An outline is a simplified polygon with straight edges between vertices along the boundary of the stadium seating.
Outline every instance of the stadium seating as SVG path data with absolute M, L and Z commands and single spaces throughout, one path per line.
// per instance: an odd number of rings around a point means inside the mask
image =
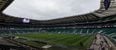
M 115 29 L 116 29 L 116 28 L 53 28 L 51 29 L 43 29 L 47 32 L 53 32 L 60 33 L 58 32 L 63 33 L 79 33 L 77 34 L 82 33 L 86 34 L 93 33 L 100 33 L 98 32 L 102 33 L 100 32 L 107 34 L 115 33 L 116 31 Z

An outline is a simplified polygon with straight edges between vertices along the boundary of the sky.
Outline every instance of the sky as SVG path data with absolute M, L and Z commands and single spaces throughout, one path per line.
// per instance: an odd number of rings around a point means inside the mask
M 100 7 L 100 0 L 14 0 L 16 1 L 12 1 L 14 2 L 4 10 L 3 13 L 8 15 L 16 17 L 25 18 L 39 20 L 50 20 L 54 19 L 67 17 L 72 16 L 86 14 L 91 12 L 95 12 L 94 11 L 99 9 Z

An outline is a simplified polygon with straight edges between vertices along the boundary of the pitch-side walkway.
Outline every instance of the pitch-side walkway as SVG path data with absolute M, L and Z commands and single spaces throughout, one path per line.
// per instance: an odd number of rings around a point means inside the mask
M 95 38 L 95 39 L 90 47 L 90 50 L 109 50 L 109 46 L 102 35 L 98 34 L 97 34 Z
M 4 38 L 0 37 L 0 45 L 6 45 L 17 46 L 17 45 L 11 43 L 5 40 Z
M 116 50 L 116 47 L 105 35 L 104 38 L 107 42 L 109 44 L 110 50 Z

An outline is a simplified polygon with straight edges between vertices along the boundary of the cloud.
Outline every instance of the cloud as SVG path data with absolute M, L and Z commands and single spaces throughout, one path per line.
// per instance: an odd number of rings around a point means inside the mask
M 17 17 L 26 18 L 38 20 L 49 20 L 58 18 L 62 18 L 75 15 L 85 14 L 91 12 L 92 12 L 100 8 L 100 0 L 15 0 L 7 9 L 3 11 L 3 13 L 13 16 Z

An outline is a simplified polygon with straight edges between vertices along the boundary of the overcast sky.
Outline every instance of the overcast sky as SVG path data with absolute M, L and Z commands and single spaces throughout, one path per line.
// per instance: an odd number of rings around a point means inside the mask
M 15 0 L 7 9 L 3 11 L 3 13 L 13 16 L 17 17 L 26 18 L 40 20 L 49 20 L 59 18 L 67 17 L 71 16 L 76 15 L 84 14 L 92 12 L 98 9 L 99 9 L 100 5 L 100 0 Z

